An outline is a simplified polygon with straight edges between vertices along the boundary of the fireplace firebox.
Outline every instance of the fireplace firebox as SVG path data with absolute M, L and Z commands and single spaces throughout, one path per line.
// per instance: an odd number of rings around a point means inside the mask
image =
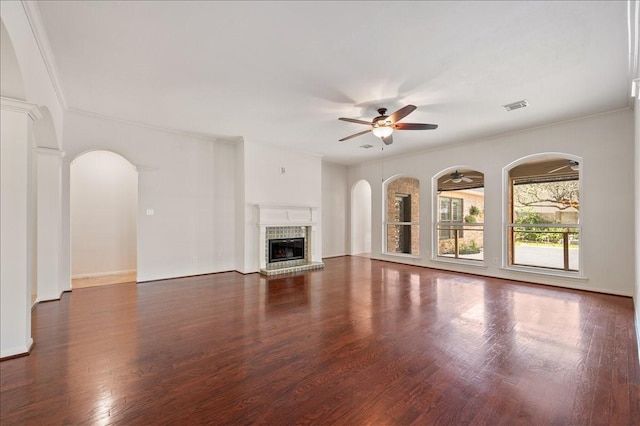
M 305 238 L 283 238 L 279 239 L 269 239 L 269 262 L 271 263 L 288 261 L 301 259 L 305 259 Z

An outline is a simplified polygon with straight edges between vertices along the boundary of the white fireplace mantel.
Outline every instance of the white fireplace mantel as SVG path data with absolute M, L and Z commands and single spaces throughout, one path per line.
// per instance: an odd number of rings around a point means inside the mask
M 259 240 L 259 254 L 260 270 L 266 268 L 267 261 L 266 244 L 266 229 L 269 227 L 295 226 L 308 227 L 308 248 L 310 252 L 308 256 L 311 262 L 322 263 L 322 253 L 321 240 L 318 233 L 320 208 L 315 206 L 297 206 L 262 204 L 257 204 L 258 216 Z
M 262 227 L 269 226 L 314 226 L 318 224 L 319 207 L 311 206 L 290 206 L 280 205 L 258 204 L 258 225 Z

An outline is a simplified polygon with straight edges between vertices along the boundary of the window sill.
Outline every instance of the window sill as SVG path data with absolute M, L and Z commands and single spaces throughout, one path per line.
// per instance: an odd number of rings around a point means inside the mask
M 382 252 L 381 255 L 384 255 L 398 257 L 414 259 L 421 259 L 421 257 L 420 255 L 416 255 L 404 253 L 383 252 Z
M 463 259 L 437 257 L 429 259 L 433 262 L 452 264 L 470 266 L 478 268 L 487 269 L 487 267 L 484 261 Z
M 589 280 L 588 277 L 583 276 L 578 272 L 570 272 L 556 271 L 548 269 L 532 267 L 518 266 L 504 266 L 499 269 L 507 271 L 529 274 L 547 276 L 585 282 Z

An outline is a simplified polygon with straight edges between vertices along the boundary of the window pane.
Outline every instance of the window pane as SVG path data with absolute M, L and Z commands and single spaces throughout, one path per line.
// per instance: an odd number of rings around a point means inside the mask
M 579 234 L 577 230 L 555 227 L 548 228 L 528 227 L 514 227 L 513 232 L 513 264 L 527 266 L 532 266 L 564 270 L 577 271 L 579 255 L 578 238 Z
M 461 199 L 452 198 L 451 201 L 451 220 L 454 221 L 458 222 L 462 222 L 463 218 L 463 200 Z
M 392 253 L 401 253 L 417 255 L 419 254 L 419 225 L 403 225 L 387 225 L 387 252 Z
M 509 264 L 529 266 L 567 271 L 579 271 L 579 249 L 578 244 L 580 216 L 579 163 L 565 158 L 548 158 L 543 160 L 534 160 L 519 165 L 510 170 L 509 174 L 512 184 L 511 225 L 518 225 L 509 229 Z
M 444 257 L 474 260 L 483 260 L 483 227 L 475 227 L 452 224 L 439 224 L 438 231 L 440 236 L 447 236 L 447 238 L 440 238 L 438 245 L 438 256 Z M 455 238 L 456 232 L 458 232 L 458 239 Z
M 450 205 L 450 199 L 448 198 L 441 197 L 439 203 L 440 201 L 440 221 L 447 221 L 451 220 Z

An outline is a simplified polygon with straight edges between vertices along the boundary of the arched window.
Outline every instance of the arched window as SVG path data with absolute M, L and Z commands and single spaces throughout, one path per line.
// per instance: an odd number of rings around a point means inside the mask
M 516 162 L 512 167 L 506 169 L 507 196 L 506 215 L 506 266 L 511 267 L 538 268 L 553 271 L 563 271 L 575 273 L 580 271 L 579 252 L 581 227 L 580 220 L 580 185 L 581 163 L 579 158 L 561 154 L 545 154 Z
M 452 260 L 457 259 L 468 261 L 484 261 L 484 174 L 475 170 L 459 168 L 444 173 L 436 179 L 437 190 L 435 204 L 437 211 L 435 212 L 434 253 L 436 258 Z
M 386 201 L 385 205 L 386 209 L 386 245 L 385 252 L 415 255 L 419 255 L 420 249 L 419 221 L 420 197 L 420 184 L 418 179 L 407 177 L 397 177 L 387 183 L 386 190 Z

